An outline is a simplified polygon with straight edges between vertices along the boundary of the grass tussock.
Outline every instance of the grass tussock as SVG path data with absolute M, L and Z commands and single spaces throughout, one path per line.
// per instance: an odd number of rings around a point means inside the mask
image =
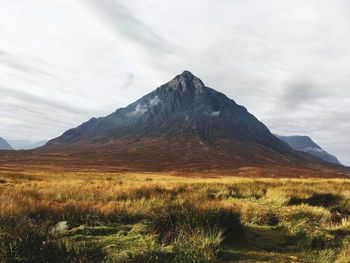
M 202 178 L 190 178 L 160 174 L 96 173 L 43 173 L 32 171 L 19 173 L 0 173 L 0 262 L 236 262 L 292 262 L 349 262 L 350 212 L 350 182 L 344 179 L 325 180 L 307 179 L 246 179 L 225 177 L 208 179 Z

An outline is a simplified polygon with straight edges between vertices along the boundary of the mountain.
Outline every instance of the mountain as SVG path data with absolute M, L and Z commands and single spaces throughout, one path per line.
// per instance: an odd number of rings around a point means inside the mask
M 106 117 L 94 118 L 50 141 L 39 150 L 49 152 L 63 152 L 59 157 L 76 164 L 102 165 L 117 167 L 121 169 L 153 170 L 172 170 L 185 169 L 189 170 L 228 169 L 240 167 L 269 165 L 313 167 L 325 164 L 312 157 L 293 150 L 290 146 L 274 136 L 265 125 L 258 120 L 243 107 L 237 104 L 223 94 L 207 86 L 197 77 L 187 70 L 173 79 L 135 102 L 124 108 L 119 109 Z
M 13 149 L 9 143 L 4 139 L 1 137 L 0 138 L 0 150 L 13 150 Z
M 34 142 L 27 140 L 8 140 L 8 141 L 14 149 L 19 150 L 28 150 L 37 148 L 42 146 L 46 144 L 47 141 L 38 141 Z
M 306 136 L 281 136 L 277 135 L 277 137 L 290 145 L 293 149 L 307 153 L 312 155 L 327 162 L 339 165 L 341 165 L 341 164 L 336 157 L 330 154 L 324 150 L 311 139 L 310 137 Z
M 279 152 L 289 152 L 290 148 L 272 135 L 265 125 L 260 122 L 243 107 L 237 104 L 223 94 L 205 86 L 201 80 L 188 71 L 184 71 L 183 73 L 125 108 L 119 109 L 107 117 L 94 118 L 74 129 L 69 130 L 59 137 L 48 142 L 47 146 L 60 146 L 80 143 L 91 144 L 105 143 L 109 141 L 131 136 L 138 139 L 151 138 L 160 138 L 189 137 L 198 139 L 206 143 L 212 144 L 220 140 L 232 140 L 252 142 L 263 145 Z

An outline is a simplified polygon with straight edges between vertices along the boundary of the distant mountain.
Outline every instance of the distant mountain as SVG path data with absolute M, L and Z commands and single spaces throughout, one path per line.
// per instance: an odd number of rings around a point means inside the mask
M 85 162 L 122 167 L 126 169 L 166 170 L 187 169 L 223 169 L 235 167 L 263 165 L 315 166 L 320 164 L 317 160 L 293 150 L 290 146 L 274 136 L 265 125 L 258 120 L 243 107 L 237 104 L 223 94 L 207 86 L 197 77 L 187 70 L 173 79 L 130 105 L 102 118 L 93 118 L 74 129 L 69 130 L 59 137 L 48 142 L 41 150 L 55 152 L 63 151 L 75 157 L 78 162 Z
M 293 149 L 304 152 L 310 154 L 327 162 L 335 164 L 342 165 L 341 164 L 336 157 L 330 154 L 324 150 L 311 139 L 310 137 L 306 136 L 281 136 L 277 135 L 278 138 L 284 141 L 290 145 Z
M 0 138 L 0 150 L 13 150 L 13 149 L 9 143 L 4 139 L 1 137 Z
M 40 141 L 34 142 L 27 140 L 8 140 L 10 144 L 11 144 L 14 149 L 19 150 L 28 150 L 37 148 L 43 146 L 48 141 Z

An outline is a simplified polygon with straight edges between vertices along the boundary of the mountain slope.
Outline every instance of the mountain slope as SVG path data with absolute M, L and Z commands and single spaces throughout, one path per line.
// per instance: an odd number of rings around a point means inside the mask
M 50 141 L 40 150 L 51 154 L 61 152 L 60 156 L 66 161 L 76 164 L 100 165 L 125 169 L 150 170 L 175 170 L 184 169 L 191 170 L 228 169 L 251 166 L 273 166 L 307 167 L 311 168 L 324 166 L 323 162 L 304 154 L 294 151 L 291 147 L 274 136 L 264 124 L 259 121 L 242 106 L 237 104 L 223 94 L 205 86 L 201 80 L 187 70 L 173 79 L 130 105 L 102 118 L 94 118 Z
M 278 138 L 284 141 L 290 145 L 293 149 L 307 153 L 312 155 L 327 162 L 339 165 L 341 165 L 341 164 L 336 157 L 330 154 L 324 150 L 311 139 L 310 137 L 306 136 L 281 136 L 277 135 Z
M 1 137 L 0 138 L 0 150 L 13 150 L 13 149 L 9 143 L 4 139 Z

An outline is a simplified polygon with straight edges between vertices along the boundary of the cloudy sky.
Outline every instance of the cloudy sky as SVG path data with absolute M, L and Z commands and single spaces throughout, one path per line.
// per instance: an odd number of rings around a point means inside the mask
M 324 148 L 338 157 L 341 162 L 350 165 L 350 39 L 350 0 L 192 0 L 49 0 L 0 0 L 0 136 L 10 139 L 28 139 L 33 141 L 52 138 L 94 116 L 104 116 L 132 102 L 186 69 L 198 76 L 209 86 L 221 91 L 238 103 L 245 106 L 274 132 L 285 135 L 309 135 Z

